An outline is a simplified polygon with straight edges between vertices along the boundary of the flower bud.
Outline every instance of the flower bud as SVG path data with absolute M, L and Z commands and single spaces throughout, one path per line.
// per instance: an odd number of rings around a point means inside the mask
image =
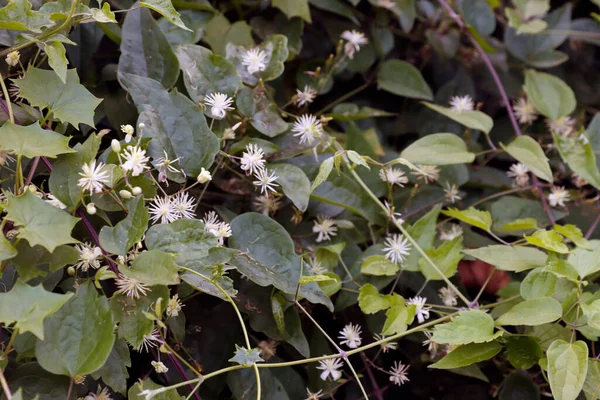
M 200 173 L 197 178 L 197 181 L 202 184 L 208 182 L 212 180 L 212 177 L 209 171 L 208 171 L 204 168 L 202 168 Z
M 67 271 L 68 275 L 73 276 L 75 275 L 75 268 L 73 266 L 69 266 L 67 269 Z
M 96 214 L 97 210 L 94 203 L 90 203 L 86 206 L 86 210 L 89 215 L 92 215 Z
M 145 124 L 144 123 L 140 123 L 138 126 L 139 129 L 141 130 L 145 128 Z
M 133 197 L 133 195 L 127 190 L 121 190 L 120 192 L 119 190 L 119 194 L 122 198 L 126 199 L 129 199 Z
M 113 151 L 113 152 L 118 153 L 121 151 L 121 147 L 120 143 L 117 139 L 113 139 L 111 142 L 111 147 Z
M 134 187 L 132 189 L 133 196 L 134 195 L 136 196 L 142 194 L 142 189 L 138 186 Z

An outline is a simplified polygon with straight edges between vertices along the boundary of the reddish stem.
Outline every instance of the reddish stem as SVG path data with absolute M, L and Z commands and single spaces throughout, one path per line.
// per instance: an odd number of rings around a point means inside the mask
M 172 354 L 170 352 L 166 354 L 168 354 L 169 358 L 171 361 L 175 366 L 182 378 L 186 381 L 190 380 L 189 379 L 186 373 L 178 359 Z M 193 395 L 196 400 L 202 400 L 197 391 L 194 391 L 195 387 L 195 386 L 191 383 L 188 385 L 193 392 Z

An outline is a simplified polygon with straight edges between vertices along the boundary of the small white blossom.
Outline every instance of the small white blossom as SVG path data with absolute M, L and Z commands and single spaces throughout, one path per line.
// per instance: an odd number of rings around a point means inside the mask
M 447 306 L 456 306 L 457 304 L 457 295 L 455 290 L 451 287 L 442 287 L 439 291 L 439 296 L 443 303 Z
M 128 143 L 130 143 L 135 132 L 134 127 L 128 124 L 126 125 L 121 125 L 121 131 L 126 134 L 125 138 L 125 142 Z
M 252 181 L 254 185 L 260 188 L 261 193 L 268 193 L 268 191 L 276 192 L 275 188 L 277 185 L 276 181 L 279 177 L 275 175 L 275 172 L 271 172 L 269 175 L 269 171 L 265 168 L 260 170 L 254 174 L 255 181 Z
M 163 363 L 159 361 L 151 361 L 151 364 L 154 368 L 156 373 L 167 373 L 169 369 Z
M 390 374 L 389 381 L 396 385 L 400 386 L 407 382 L 411 381 L 410 380 L 407 375 L 407 371 L 409 367 L 408 365 L 405 365 L 400 362 L 395 362 L 389 373 Z
M 235 139 L 235 132 L 242 124 L 242 122 L 238 122 L 238 123 L 231 127 L 224 130 L 222 137 L 223 140 L 231 140 Z
M 384 200 L 384 206 L 386 210 L 385 215 L 391 220 L 395 221 L 400 224 L 402 224 L 405 222 L 401 217 L 402 214 L 398 212 L 395 212 L 395 207 L 390 205 L 387 200 Z
M 228 97 L 226 94 L 220 93 L 211 93 L 205 97 L 205 104 L 211 107 L 211 114 L 213 118 L 218 119 L 222 119 L 226 116 L 226 112 L 235 109 L 230 105 L 233 103 L 233 99 Z
M 470 111 L 473 111 L 474 105 L 472 98 L 468 95 L 463 96 L 453 96 L 450 101 L 450 106 L 451 110 L 459 114 Z
M 322 396 L 322 390 L 320 390 L 316 392 L 312 392 L 307 388 L 306 387 L 307 396 L 308 397 L 303 400 L 319 400 Z
M 245 52 L 242 56 L 242 65 L 247 68 L 248 73 L 253 74 L 257 72 L 265 71 L 267 66 L 266 64 L 267 60 L 267 55 L 264 51 L 257 48 L 253 48 Z
M 174 317 L 178 316 L 183 306 L 180 301 L 178 297 L 178 294 L 174 294 L 169 300 L 167 304 L 166 311 L 167 316 L 170 317 Z
M 559 206 L 563 207 L 565 206 L 564 202 L 570 200 L 570 195 L 568 191 L 563 187 L 555 187 L 557 186 L 551 188 L 551 192 L 548 196 L 549 203 L 553 207 Z
M 361 345 L 362 341 L 361 336 L 361 327 L 358 325 L 354 325 L 351 323 L 345 326 L 340 332 L 338 338 L 343 339 L 339 344 L 346 344 L 350 348 L 357 348 Z
M 317 91 L 310 86 L 306 85 L 302 91 L 300 89 L 296 89 L 295 104 L 299 107 L 309 104 L 313 102 L 317 95 Z
M 148 352 L 150 349 L 159 347 L 163 342 L 160 336 L 158 329 L 154 329 L 149 335 L 144 335 L 141 343 L 136 349 L 136 351 L 141 352 L 141 351 Z
M 306 114 L 298 118 L 297 119 L 292 128 L 295 137 L 300 137 L 300 145 L 306 142 L 310 144 L 314 141 L 314 138 L 322 136 L 323 132 L 323 128 L 321 123 L 314 115 Z
M 276 197 L 272 196 L 268 195 L 261 195 L 254 198 L 253 204 L 255 209 L 260 212 L 264 215 L 268 216 L 274 214 L 278 209 L 280 205 L 280 200 Z
M 451 184 L 447 182 L 444 190 L 445 192 L 445 196 L 452 204 L 456 201 L 461 200 L 462 198 L 459 194 L 459 190 L 455 184 Z
M 529 168 L 525 165 L 521 163 L 512 164 L 506 174 L 509 178 L 513 178 L 513 185 L 522 187 L 529 185 Z
M 172 165 L 179 161 L 180 157 L 173 160 L 169 160 L 167 152 L 163 150 L 164 156 L 156 160 L 156 165 L 159 172 L 158 181 L 163 183 L 167 182 L 167 173 L 170 171 L 176 173 L 182 173 L 182 170 L 176 168 Z
M 159 220 L 161 224 L 166 224 L 174 221 L 179 218 L 179 211 L 175 207 L 171 198 L 167 196 L 163 197 L 158 197 L 158 196 L 151 200 L 151 203 L 149 207 L 149 212 L 153 223 L 157 223 Z
M 379 171 L 379 176 L 381 180 L 390 184 L 391 185 L 397 185 L 401 187 L 408 183 L 408 178 L 402 170 L 397 168 L 389 167 Z
M 440 240 L 447 241 L 453 240 L 454 239 L 462 235 L 463 234 L 463 230 L 461 226 L 457 224 L 452 224 L 450 229 L 448 230 L 441 230 L 440 235 Z
M 215 211 L 210 211 L 205 214 L 205 216 L 201 220 L 204 224 L 204 230 L 207 232 L 215 234 L 212 232 L 215 231 L 219 228 L 220 221 Z
M 564 116 L 554 121 L 547 119 L 546 124 L 549 130 L 553 133 L 566 137 L 570 135 L 573 131 L 576 123 L 575 119 L 569 116 Z
M 425 184 L 437 181 L 439 178 L 440 169 L 435 166 L 429 165 L 417 165 L 418 169 L 412 172 L 413 175 L 417 176 L 417 178 L 422 180 Z
M 5 165 L 9 162 L 11 162 L 15 161 L 14 157 L 10 155 L 11 154 L 7 151 L 1 150 L 0 148 L 0 166 L 4 166 Z
M 146 151 L 142 149 L 138 146 L 129 146 L 123 151 L 122 156 L 126 161 L 120 167 L 125 171 L 132 171 L 131 176 L 137 176 L 139 175 L 149 168 L 146 164 L 149 161 L 149 157 L 146 157 Z
M 78 268 L 85 272 L 90 268 L 97 269 L 100 267 L 100 259 L 103 255 L 102 251 L 100 247 L 94 246 L 88 243 L 84 243 L 75 245 L 75 249 L 78 251 L 79 255 L 78 261 L 73 267 Z
M 99 162 L 96 166 L 96 160 L 92 160 L 89 164 L 87 163 L 82 165 L 82 170 L 79 174 L 81 177 L 78 182 L 78 186 L 79 186 L 85 191 L 89 191 L 91 195 L 92 193 L 101 193 L 103 184 L 108 184 L 110 180 L 108 172 L 104 170 L 105 163 Z
M 51 194 L 47 194 L 46 199 L 45 201 L 53 206 L 58 208 L 61 209 L 65 209 L 68 207 L 57 198 L 53 195 Z
M 120 275 L 115 281 L 115 283 L 118 289 L 116 293 L 123 293 L 128 297 L 133 299 L 137 299 L 141 297 L 141 296 L 145 296 L 147 292 L 152 290 L 147 286 L 136 279 L 128 277 L 124 275 Z
M 20 54 L 18 50 L 17 50 L 10 52 L 7 56 L 5 60 L 7 64 L 11 67 L 13 67 L 17 65 L 19 63 L 20 59 Z
M 317 257 L 311 257 L 307 263 L 308 266 L 311 272 L 315 275 L 320 275 L 325 273 L 329 271 L 324 267 L 322 265 L 316 258 Z
M 401 234 L 394 234 L 385 239 L 385 243 L 386 247 L 382 248 L 385 253 L 385 257 L 391 261 L 391 262 L 399 264 L 405 262 L 405 257 L 409 255 L 411 249 L 411 245 L 405 237 Z
M 231 228 L 229 224 L 224 222 L 220 222 L 215 212 L 213 211 L 209 211 L 202 220 L 205 225 L 204 230 L 212 234 L 218 239 L 218 244 L 223 246 L 224 239 L 230 237 L 232 234 Z
M 209 171 L 203 167 L 202 166 L 201 171 L 197 178 L 197 181 L 202 184 L 208 182 L 212 180 L 212 176 Z
M 246 172 L 246 174 L 254 174 L 264 168 L 265 163 L 263 150 L 255 144 L 250 144 L 246 146 L 246 152 L 243 153 L 240 161 L 241 165 L 240 168 Z
M 411 298 L 406 301 L 406 306 L 415 304 L 416 308 L 415 311 L 417 319 L 419 323 L 423 323 L 425 320 L 429 319 L 430 315 L 429 310 L 432 308 L 425 305 L 427 299 L 419 296 L 414 296 L 416 297 Z
M 344 366 L 343 360 L 336 358 L 332 358 L 320 361 L 319 362 L 319 366 L 316 368 L 323 371 L 320 375 L 320 378 L 324 381 L 331 377 L 331 381 L 336 381 L 341 378 L 342 372 L 338 370 Z
M 87 400 L 112 400 L 112 398 L 109 393 L 108 387 L 101 388 L 99 384 L 96 393 L 91 392 L 82 399 Z M 75 377 L 74 380 L 75 382 Z
M 338 229 L 334 220 L 329 217 L 325 217 L 319 216 L 315 222 L 314 220 L 314 225 L 312 229 L 313 233 L 318 233 L 317 237 L 316 242 L 327 241 L 331 239 L 331 236 L 336 236 Z
M 520 124 L 530 124 L 536 120 L 538 116 L 538 113 L 534 106 L 528 99 L 524 98 L 519 98 L 513 105 L 513 109 L 516 116 Z
M 195 219 L 195 213 L 196 203 L 193 197 L 189 196 L 188 192 L 178 192 L 175 196 L 171 201 L 172 205 L 176 211 L 177 215 L 177 219 L 181 218 L 190 219 Z
M 381 348 L 384 354 L 391 350 L 397 350 L 398 348 L 398 343 L 394 341 L 389 341 L 387 342 L 381 343 Z M 379 341 L 385 339 L 385 336 L 377 334 L 374 334 L 373 337 L 375 341 Z
M 363 33 L 355 30 L 349 31 L 347 30 L 342 33 L 340 37 L 348 42 L 344 45 L 344 51 L 348 58 L 353 59 L 355 52 L 359 51 L 361 46 L 367 45 L 368 40 Z
M 439 350 L 439 344 L 433 341 L 432 340 L 432 333 L 427 331 L 424 332 L 424 333 L 427 339 L 421 343 L 423 346 L 427 346 L 427 349 L 430 353 L 430 358 L 432 359 L 436 358 L 437 355 Z

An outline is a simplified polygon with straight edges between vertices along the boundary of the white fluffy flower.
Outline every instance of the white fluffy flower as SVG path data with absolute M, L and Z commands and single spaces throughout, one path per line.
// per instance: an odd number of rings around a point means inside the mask
M 417 176 L 417 178 L 423 180 L 424 183 L 429 183 L 434 182 L 439 179 L 439 175 L 440 171 L 436 166 L 428 165 L 417 165 L 418 169 L 412 172 L 413 175 Z
M 136 349 L 136 351 L 140 352 L 142 351 L 149 352 L 150 349 L 159 347 L 163 342 L 162 338 L 160 336 L 158 329 L 154 329 L 150 334 L 143 336 L 142 342 Z
M 382 248 L 385 253 L 385 257 L 394 263 L 401 263 L 405 261 L 405 257 L 410 254 L 411 246 L 407 238 L 400 234 L 394 234 L 385 239 L 385 243 L 386 247 Z
M 527 186 L 529 182 L 529 168 L 525 165 L 521 163 L 514 163 L 509 169 L 506 174 L 509 178 L 513 178 L 513 184 L 516 186 Z
M 568 191 L 563 187 L 555 187 L 557 186 L 551 188 L 551 192 L 548 196 L 549 204 L 554 207 L 559 206 L 563 207 L 565 206 L 564 202 L 570 200 L 570 195 Z
M 178 192 L 175 196 L 171 201 L 171 203 L 178 215 L 178 218 L 193 219 L 195 218 L 195 213 L 196 203 L 193 197 L 189 196 L 188 192 Z
M 456 224 L 452 224 L 451 228 L 448 230 L 441 230 L 439 237 L 440 237 L 440 240 L 447 241 L 453 240 L 457 237 L 461 236 L 463 233 L 462 227 L 460 225 Z
M 300 137 L 300 144 L 307 142 L 311 145 L 315 137 L 320 137 L 323 133 L 323 128 L 321 123 L 314 115 L 306 114 L 298 118 L 297 119 L 292 128 L 292 132 L 294 132 L 294 136 Z
M 459 190 L 455 184 L 452 184 L 446 183 L 446 186 L 444 190 L 446 199 L 448 199 L 452 204 L 456 201 L 461 200 L 462 198 L 459 194 Z
M 229 224 L 224 222 L 220 222 L 215 230 L 211 231 L 215 237 L 217 237 L 219 245 L 223 245 L 224 241 L 224 239 L 230 237 L 232 234 L 231 228 Z
M 82 172 L 78 173 L 81 177 L 78 182 L 78 186 L 80 186 L 84 191 L 86 190 L 90 192 L 90 194 L 94 193 L 98 193 L 102 191 L 102 186 L 109 183 L 109 175 L 107 171 L 104 171 L 105 163 L 99 162 L 96 166 L 96 160 L 92 160 L 89 164 L 83 164 L 82 168 Z
M 155 223 L 160 221 L 161 224 L 166 224 L 174 221 L 179 218 L 179 211 L 175 207 L 169 195 L 164 197 L 155 197 L 151 202 L 149 209 L 149 214 L 150 212 L 152 222 Z
M 75 249 L 78 251 L 79 255 L 78 261 L 73 267 L 78 268 L 85 272 L 90 268 L 97 269 L 100 267 L 100 262 L 99 258 L 101 258 L 103 254 L 101 249 L 88 243 L 84 243 L 75 245 Z
M 280 200 L 276 197 L 271 196 L 267 195 L 261 195 L 254 198 L 253 204 L 255 209 L 263 214 L 267 216 L 275 213 L 278 209 L 280 205 Z
M 408 183 L 408 178 L 403 171 L 397 168 L 390 167 L 379 170 L 379 176 L 381 180 L 390 184 L 391 185 L 397 185 L 401 187 Z
M 569 116 L 563 116 L 554 121 L 547 119 L 546 124 L 549 130 L 553 133 L 566 137 L 572 133 L 576 123 L 575 119 Z
M 311 87 L 305 84 L 304 90 L 296 89 L 295 104 L 299 107 L 309 104 L 313 102 L 317 95 L 317 91 Z
M 397 361 L 391 369 L 389 373 L 390 374 L 389 381 L 396 385 L 400 386 L 409 381 L 407 374 L 407 369 L 408 371 L 409 366 Z
M 205 97 L 205 104 L 211 107 L 211 113 L 214 119 L 222 119 L 226 116 L 226 112 L 235 109 L 230 105 L 233 103 L 233 99 L 228 97 L 226 94 L 220 93 L 211 93 Z
M 151 364 L 154 368 L 156 373 L 167 373 L 169 369 L 163 363 L 159 361 L 151 361 Z
M 149 157 L 146 157 L 146 151 L 142 149 L 138 146 L 129 146 L 123 151 L 122 156 L 126 161 L 120 167 L 125 171 L 131 171 L 131 176 L 137 176 L 139 175 L 149 168 L 146 164 L 149 160 Z
M 245 52 L 242 56 L 242 65 L 247 68 L 248 73 L 252 74 L 266 70 L 267 55 L 264 51 L 257 48 L 253 48 Z
M 317 400 L 321 399 L 323 390 L 320 390 L 316 392 L 312 392 L 307 388 L 306 387 L 307 397 L 303 400 Z
M 18 50 L 16 50 L 11 52 L 7 55 L 7 56 L 5 60 L 8 65 L 12 67 L 16 66 L 19 63 L 20 59 L 20 54 Z
M 531 124 L 538 116 L 537 111 L 532 103 L 528 99 L 524 98 L 519 98 L 513 105 L 513 109 L 516 116 L 520 124 Z
M 121 125 L 121 131 L 126 134 L 125 141 L 127 143 L 129 143 L 132 139 L 133 136 L 135 132 L 134 127 L 128 124 L 126 125 Z
M 166 311 L 167 316 L 170 317 L 174 317 L 178 316 L 183 306 L 180 301 L 178 297 L 178 294 L 174 294 L 169 300 L 167 304 Z
M 386 210 L 385 213 L 386 217 L 397 222 L 398 223 L 403 225 L 404 221 L 401 217 L 402 214 L 399 212 L 395 212 L 395 207 L 389 204 L 387 200 L 384 200 L 384 206 Z
M 255 144 L 250 144 L 246 146 L 246 152 L 243 153 L 240 161 L 242 170 L 246 171 L 246 174 L 254 174 L 264 168 L 265 163 L 263 150 Z
M 45 201 L 55 207 L 62 209 L 66 209 L 68 207 L 63 203 L 57 198 L 53 195 L 51 194 L 47 194 L 46 199 Z
M 316 241 L 318 242 L 331 240 L 331 236 L 337 236 L 337 229 L 338 229 L 334 220 L 328 217 L 319 216 L 315 222 L 314 220 L 314 225 L 312 229 L 313 233 L 318 233 Z
M 125 294 L 128 298 L 137 299 L 141 297 L 141 296 L 145 296 L 147 292 L 151 290 L 144 284 L 140 282 L 136 279 L 122 275 L 114 281 L 118 289 L 116 293 L 121 293 Z
M 427 298 L 416 296 L 406 301 L 407 306 L 414 304 L 416 308 L 415 312 L 419 323 L 422 323 L 430 317 L 430 312 L 429 314 L 430 307 L 425 306 Z
M 163 150 L 164 156 L 156 160 L 156 165 L 159 172 L 158 179 L 159 182 L 167 182 L 167 173 L 170 171 L 176 173 L 181 173 L 184 172 L 174 167 L 173 164 L 179 161 L 180 157 L 173 160 L 170 160 L 166 151 Z
M 269 173 L 269 172 L 265 167 L 254 174 L 256 180 L 252 182 L 255 186 L 259 187 L 262 193 L 268 193 L 268 191 L 276 192 L 275 186 L 277 186 L 276 180 L 278 179 L 274 172 Z
M 389 342 L 385 342 L 381 343 L 381 350 L 382 350 L 384 354 L 391 350 L 395 350 L 398 349 L 398 343 L 394 341 L 387 341 Z M 377 334 L 373 334 L 373 338 L 375 341 L 379 341 L 385 339 L 385 336 Z
M 212 233 L 212 231 L 216 231 L 218 229 L 220 222 L 218 216 L 215 211 L 210 211 L 205 214 L 205 216 L 201 220 L 204 224 L 204 230 L 207 232 Z
M 332 381 L 336 381 L 341 378 L 342 372 L 338 370 L 344 366 L 343 360 L 336 358 L 332 358 L 320 361 L 319 362 L 319 366 L 317 366 L 317 369 L 322 370 L 321 375 L 320 373 L 320 378 L 325 381 L 330 377 Z
M 474 105 L 472 98 L 468 95 L 463 96 L 453 96 L 450 100 L 450 106 L 451 110 L 459 114 L 470 111 L 473 111 Z
M 439 292 L 439 296 L 443 303 L 447 306 L 456 306 L 457 304 L 457 298 L 456 291 L 451 287 L 443 287 L 437 292 Z
M 361 345 L 362 341 L 361 336 L 361 327 L 358 325 L 354 325 L 351 323 L 343 327 L 338 337 L 340 339 L 342 339 L 339 344 L 346 344 L 350 348 L 357 348 Z
M 363 33 L 355 30 L 348 31 L 348 30 L 341 33 L 341 38 L 347 41 L 344 47 L 344 51 L 348 58 L 353 59 L 355 52 L 359 51 L 361 46 L 368 44 L 368 40 Z

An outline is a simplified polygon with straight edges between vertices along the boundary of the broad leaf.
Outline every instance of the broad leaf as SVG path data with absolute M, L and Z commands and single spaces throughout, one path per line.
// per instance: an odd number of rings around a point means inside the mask
M 553 397 L 557 400 L 575 400 L 581 391 L 586 377 L 588 366 L 588 348 L 585 342 L 581 341 L 570 343 L 563 340 L 557 340 L 552 343 L 547 352 L 548 368 L 548 376 Z
M 521 272 L 533 268 L 545 266 L 546 259 L 547 257 L 545 253 L 537 249 L 529 247 L 521 247 L 501 245 L 489 245 L 491 246 L 482 247 L 475 249 L 471 249 L 463 250 L 463 252 L 474 257 L 493 265 L 499 269 L 508 271 Z
M 192 268 L 197 264 L 205 266 L 203 258 L 208 257 L 210 248 L 217 246 L 217 239 L 210 233 L 205 231 L 203 222 L 195 220 L 180 219 L 168 224 L 158 224 L 151 227 L 147 232 L 145 238 L 145 243 L 148 249 L 160 250 L 164 252 L 168 252 L 176 255 L 175 262 L 186 267 Z M 229 261 L 227 258 L 223 263 Z
M 122 394 L 126 394 L 127 390 L 127 379 L 129 378 L 128 369 L 132 365 L 129 348 L 123 339 L 116 340 L 113 348 L 105 364 L 98 370 L 92 374 L 93 379 L 98 379 L 102 378 L 103 382 L 110 386 L 113 390 Z
M 495 341 L 487 343 L 474 343 L 461 346 L 453 350 L 439 361 L 429 366 L 428 368 L 445 369 L 450 369 L 468 366 L 472 364 L 490 359 L 499 353 L 502 349 L 502 345 Z
M 311 23 L 311 17 L 308 2 L 308 0 L 272 0 L 272 6 L 278 8 L 290 19 L 294 17 L 299 17 L 306 21 L 306 22 Z
M 236 345 L 235 355 L 228 361 L 247 367 L 251 366 L 259 362 L 264 361 L 260 356 L 260 349 L 256 348 L 249 349 Z
M 0 235 L 0 260 L 7 260 L 12 258 L 16 256 L 18 252 L 17 251 L 13 245 L 8 241 L 4 235 Z
M 550 297 L 540 297 L 519 303 L 506 313 L 496 320 L 496 326 L 509 325 L 517 325 L 534 326 L 552 322 L 558 320 L 562 315 L 562 306 L 558 301 Z
M 528 136 L 519 136 L 507 146 L 501 145 L 506 152 L 507 152 L 518 161 L 524 164 L 538 177 L 552 183 L 553 181 L 552 172 L 546 156 L 540 145 L 532 138 Z
M 382 331 L 382 335 L 388 336 L 400 333 L 406 331 L 408 325 L 413 322 L 415 315 L 415 305 L 407 307 L 403 298 L 400 297 L 398 303 L 389 308 L 386 312 L 386 319 Z
M 600 171 L 597 165 L 593 148 L 587 140 L 585 136 L 576 138 L 572 137 L 564 137 L 553 133 L 552 136 L 562 158 L 577 175 L 584 179 L 597 189 L 600 189 Z
M 587 400 L 596 400 L 600 391 L 600 361 L 596 360 L 592 358 L 588 358 L 588 367 L 586 377 L 583 388 L 584 393 Z
M 563 81 L 558 77 L 545 73 L 532 70 L 526 70 L 525 75 L 525 83 L 523 87 L 528 97 L 540 113 L 551 120 L 555 121 L 562 117 L 569 115 L 575 110 L 576 104 L 575 96 L 572 89 Z
M 383 255 L 371 255 L 364 260 L 361 266 L 360 272 L 366 275 L 383 276 L 395 276 L 402 267 L 398 264 L 392 262 Z
M 144 204 L 143 195 L 125 202 L 128 211 L 127 217 L 117 223 L 114 227 L 104 226 L 101 230 L 99 236 L 101 246 L 108 252 L 114 254 L 125 255 L 130 248 L 136 243 L 141 240 L 147 228 L 149 216 L 148 211 Z
M 310 190 L 310 182 L 305 173 L 299 168 L 290 164 L 268 164 L 267 168 L 278 176 L 277 183 L 280 185 L 283 192 L 298 209 L 303 212 L 307 209 L 309 200 Z
M 429 257 L 438 268 L 441 273 L 447 278 L 453 276 L 457 271 L 459 262 L 462 258 L 461 249 L 462 251 L 463 238 L 461 236 L 449 241 L 445 241 L 436 249 L 427 250 L 426 252 Z M 427 280 L 442 280 L 443 278 L 432 266 L 429 262 L 422 257 L 419 261 L 419 266 L 421 271 Z
M 130 268 L 121 268 L 121 273 L 126 276 L 133 278 L 144 284 L 149 286 L 160 285 L 175 285 L 179 283 L 178 268 L 173 259 L 174 255 L 158 250 L 148 250 L 136 256 Z
M 502 331 L 498 332 L 494 335 L 494 322 L 491 316 L 480 310 L 469 310 L 467 311 L 461 311 L 458 316 L 454 317 L 451 322 L 437 325 L 434 328 L 432 339 L 434 342 L 452 345 L 462 345 L 472 343 L 482 343 L 492 341 L 502 335 Z
M 243 87 L 238 93 L 236 100 L 236 106 L 243 115 L 250 118 L 250 122 L 254 128 L 263 134 L 269 137 L 274 137 L 279 135 L 288 130 L 288 123 L 283 120 L 280 115 L 276 104 L 267 97 L 263 90 L 258 89 L 254 90 L 248 87 Z
M 139 3 L 140 6 L 149 8 L 158 13 L 162 15 L 173 24 L 182 29 L 190 31 L 190 30 L 184 23 L 181 19 L 179 14 L 173 6 L 170 0 L 144 0 Z
M 530 336 L 512 335 L 505 338 L 506 353 L 509 361 L 514 368 L 526 370 L 534 366 L 543 355 L 542 350 L 536 339 Z
M 496 21 L 494 13 L 490 5 L 487 1 L 469 0 L 464 0 L 460 2 L 460 10 L 466 23 L 472 26 L 482 35 L 491 35 L 494 31 L 496 27 Z
M 563 254 L 569 253 L 569 249 L 567 245 L 563 243 L 563 237 L 555 231 L 541 230 L 537 230 L 533 235 L 529 236 L 525 236 L 527 243 L 552 251 Z
M 386 309 L 390 307 L 390 301 L 387 297 L 380 294 L 378 289 L 374 286 L 369 283 L 364 285 L 360 289 L 360 293 L 358 299 L 360 308 L 363 313 L 368 314 L 373 314 Z
M 66 50 L 63 44 L 59 41 L 55 41 L 48 43 L 44 46 L 44 50 L 48 56 L 48 62 L 51 67 L 56 73 L 63 83 L 66 83 L 67 77 L 67 70 L 68 62 L 66 56 Z
M 492 219 L 491 215 L 488 211 L 484 211 L 478 210 L 471 206 L 468 210 L 460 210 L 453 208 L 446 210 L 442 210 L 442 214 L 443 214 L 449 217 L 454 218 L 471 225 L 484 230 L 489 231 L 491 227 L 492 223 Z
M 566 238 L 570 240 L 578 247 L 588 249 L 591 247 L 587 239 L 585 239 L 582 231 L 575 225 L 571 224 L 561 225 L 555 224 L 553 228 L 554 230 Z
M 409 62 L 393 59 L 384 62 L 377 74 L 377 84 L 383 89 L 394 94 L 405 97 L 429 100 L 433 100 L 433 94 L 429 86 L 424 79 L 420 71 Z
M 457 112 L 448 107 L 441 106 L 427 102 L 423 102 L 426 106 L 455 121 L 469 128 L 479 130 L 487 134 L 490 132 L 493 127 L 493 120 L 486 114 L 480 111 L 471 111 Z
M 23 31 L 30 31 L 38 33 L 42 31 L 42 28 L 54 25 L 54 22 L 46 15 L 41 12 L 32 10 L 32 4 L 27 0 L 13 0 L 8 2 L 5 6 L 0 9 L 0 29 Z
M 468 151 L 465 143 L 459 136 L 449 133 L 439 133 L 426 136 L 414 142 L 404 149 L 399 156 L 415 164 L 440 165 L 448 165 L 455 164 L 472 163 L 475 158 L 475 154 Z
M 3 150 L 7 150 L 24 157 L 31 158 L 38 156 L 50 157 L 53 158 L 60 154 L 76 152 L 69 147 L 68 143 L 70 138 L 57 133 L 51 130 L 46 130 L 41 128 L 37 122 L 27 126 L 20 126 L 7 121 L 0 129 L 0 146 Z
M 428 250 L 432 248 L 437 234 L 436 223 L 441 209 L 441 205 L 436 205 L 427 213 L 414 223 L 414 225 L 407 227 L 407 231 L 419 245 L 423 250 Z M 411 271 L 419 271 L 419 263 L 421 256 L 418 251 L 411 251 L 404 264 L 404 269 Z
M 520 293 L 524 300 L 532 300 L 538 298 L 543 298 L 552 296 L 554 293 L 557 280 L 556 275 L 542 269 L 535 269 L 530 271 L 523 281 L 520 286 Z
M 318 186 L 327 180 L 329 176 L 333 169 L 335 159 L 334 155 L 324 160 L 319 167 L 319 171 L 312 184 L 309 191 L 309 194 L 313 192 Z
M 582 248 L 576 248 L 570 253 L 567 260 L 578 272 L 580 278 L 584 278 L 596 272 L 600 271 L 600 242 L 593 240 L 589 242 L 591 246 L 591 250 L 587 250 Z

